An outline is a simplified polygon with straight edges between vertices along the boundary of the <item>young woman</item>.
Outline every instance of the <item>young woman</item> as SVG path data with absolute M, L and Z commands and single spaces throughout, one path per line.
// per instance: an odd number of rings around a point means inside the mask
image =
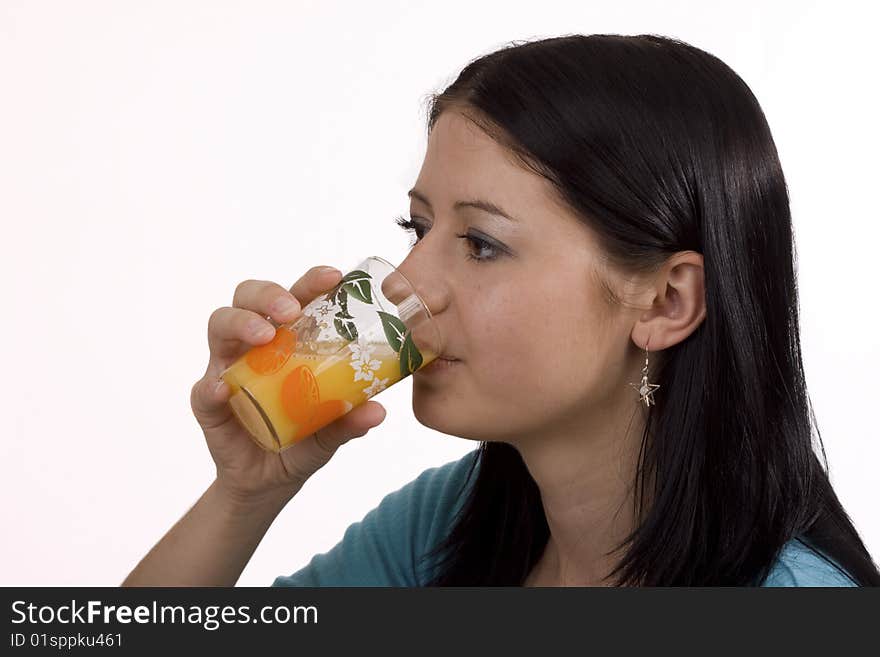
M 438 431 L 480 442 L 465 458 L 426 471 L 349 528 L 338 545 L 292 575 L 277 577 L 276 585 L 526 585 L 714 585 L 877 585 L 880 573 L 835 494 L 813 446 L 823 447 L 806 389 L 801 355 L 793 235 L 786 185 L 770 130 L 757 101 L 743 80 L 719 59 L 684 42 L 652 35 L 572 35 L 512 45 L 471 62 L 448 88 L 430 99 L 427 154 L 411 194 L 411 216 L 398 220 L 416 239 L 400 268 L 417 287 L 450 340 L 444 360 L 413 374 L 413 408 L 418 421 Z M 277 456 L 263 452 L 250 441 L 227 408 L 228 389 L 213 389 L 218 373 L 248 348 L 270 341 L 274 329 L 265 317 L 290 322 L 305 303 L 337 283 L 341 274 L 311 271 L 290 290 L 263 280 L 240 284 L 231 307 L 216 310 L 209 322 L 210 361 L 204 377 L 193 387 L 192 405 L 217 465 L 217 480 L 130 574 L 125 584 L 233 584 L 274 517 L 339 446 L 382 422 L 383 407 L 372 400 Z M 289 312 L 274 301 L 293 301 Z

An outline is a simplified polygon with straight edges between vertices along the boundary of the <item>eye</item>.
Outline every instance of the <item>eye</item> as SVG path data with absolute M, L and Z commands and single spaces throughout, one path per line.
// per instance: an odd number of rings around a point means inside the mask
M 473 235 L 457 235 L 457 238 L 466 240 L 481 253 L 485 253 L 488 249 L 488 255 L 474 255 L 471 253 L 466 254 L 468 258 L 478 262 L 490 261 L 496 259 L 501 253 L 500 249 L 487 241 Z M 411 231 L 416 235 L 411 243 L 410 248 L 414 246 L 423 236 L 424 227 L 420 224 L 403 216 L 398 216 L 394 221 L 406 231 Z
M 470 253 L 466 254 L 468 258 L 478 262 L 482 262 L 494 260 L 500 255 L 500 251 L 493 245 L 483 239 L 470 235 L 457 235 L 458 239 L 463 239 L 467 241 L 481 253 L 489 253 L 486 255 L 481 255 L 475 256 Z
M 415 239 L 411 242 L 410 247 L 414 246 L 417 241 L 421 239 L 424 236 L 418 232 L 422 230 L 421 225 L 401 215 L 395 219 L 395 223 L 406 231 L 410 231 L 415 233 Z

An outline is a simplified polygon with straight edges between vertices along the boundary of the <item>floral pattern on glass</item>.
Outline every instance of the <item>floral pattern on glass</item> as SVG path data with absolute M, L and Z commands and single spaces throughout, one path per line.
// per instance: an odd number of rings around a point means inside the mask
M 333 324 L 339 336 L 356 345 L 350 346 L 352 353 L 351 366 L 355 370 L 354 381 L 361 380 L 372 381 L 374 377 L 373 372 L 381 366 L 380 361 L 371 358 L 371 352 L 368 346 L 360 340 L 354 318 L 348 311 L 349 295 L 364 303 L 372 304 L 371 274 L 362 270 L 353 270 L 344 276 L 337 286 L 326 295 L 318 310 L 322 321 L 322 326 L 326 325 L 325 317 L 333 316 Z M 377 311 L 382 323 L 387 342 L 398 356 L 401 379 L 407 376 L 421 367 L 423 358 L 412 338 L 411 332 L 399 318 L 382 311 Z

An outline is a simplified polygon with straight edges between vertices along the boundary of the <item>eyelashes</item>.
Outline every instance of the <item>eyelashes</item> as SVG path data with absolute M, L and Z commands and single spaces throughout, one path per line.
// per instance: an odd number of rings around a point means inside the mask
M 484 252 L 488 249 L 489 255 L 478 255 L 468 252 L 467 257 L 472 260 L 479 262 L 483 262 L 495 260 L 501 253 L 500 249 L 487 241 L 473 235 L 457 235 L 458 238 L 465 240 L 479 252 Z M 425 230 L 422 225 L 402 215 L 395 218 L 395 223 L 406 231 L 413 233 L 415 237 L 410 245 L 410 249 L 424 236 L 418 232 Z

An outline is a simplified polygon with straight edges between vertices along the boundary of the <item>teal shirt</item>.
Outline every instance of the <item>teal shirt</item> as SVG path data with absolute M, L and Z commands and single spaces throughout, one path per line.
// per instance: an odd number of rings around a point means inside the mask
M 415 479 L 398 490 L 390 493 L 361 520 L 350 525 L 339 543 L 326 553 L 315 555 L 306 566 L 291 575 L 278 576 L 272 586 L 330 587 L 338 586 L 424 587 L 433 574 L 430 563 L 418 560 L 446 536 L 465 497 L 462 490 L 468 470 L 479 451 L 473 450 L 460 459 L 424 471 Z M 830 587 L 857 586 L 854 582 L 798 541 L 794 540 L 786 544 L 763 586 L 777 587 L 810 586 Z

